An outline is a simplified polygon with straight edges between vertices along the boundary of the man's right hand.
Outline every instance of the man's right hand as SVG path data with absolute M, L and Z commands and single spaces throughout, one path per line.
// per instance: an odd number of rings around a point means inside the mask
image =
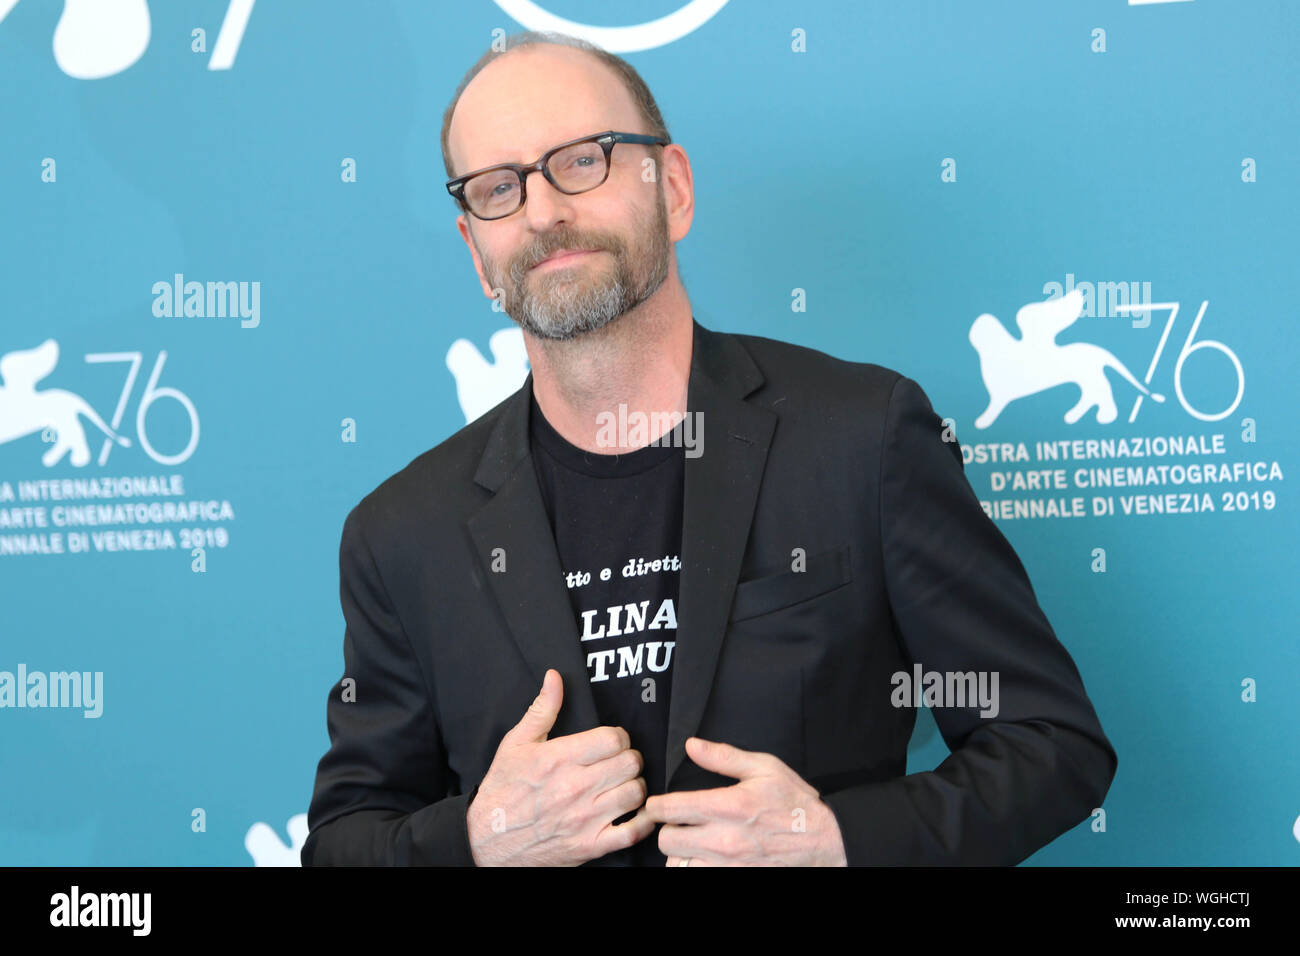
M 558 672 L 548 668 L 541 691 L 519 722 L 505 734 L 467 812 L 467 825 L 471 850 L 476 866 L 574 866 L 635 844 L 653 832 L 656 825 L 640 816 L 616 826 L 612 821 L 644 804 L 648 788 L 640 774 L 643 764 L 642 755 L 630 746 L 630 738 L 624 728 L 604 726 L 552 740 L 547 739 L 562 705 L 562 681 Z

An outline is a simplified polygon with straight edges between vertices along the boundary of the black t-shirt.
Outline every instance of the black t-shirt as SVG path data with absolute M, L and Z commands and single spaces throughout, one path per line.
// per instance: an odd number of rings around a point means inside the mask
M 590 453 L 571 444 L 549 424 L 533 396 L 530 416 L 533 459 L 575 618 L 597 713 L 602 724 L 625 728 L 633 748 L 641 752 L 648 795 L 663 794 L 667 726 L 676 635 L 685 456 L 681 441 L 681 424 L 654 444 L 619 454 Z M 665 865 L 666 858 L 657 847 L 657 829 L 631 848 L 606 855 L 592 865 Z M 632 819 L 629 812 L 615 822 Z

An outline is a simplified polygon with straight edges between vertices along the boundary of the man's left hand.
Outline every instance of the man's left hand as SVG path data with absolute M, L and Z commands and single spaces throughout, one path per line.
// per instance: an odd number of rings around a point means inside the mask
M 724 788 L 676 792 L 648 797 L 639 814 L 663 824 L 658 835 L 659 848 L 668 858 L 667 865 L 712 866 L 847 866 L 841 831 L 832 810 L 819 797 L 818 792 L 776 756 L 692 737 L 686 741 L 686 753 L 699 767 L 740 781 Z

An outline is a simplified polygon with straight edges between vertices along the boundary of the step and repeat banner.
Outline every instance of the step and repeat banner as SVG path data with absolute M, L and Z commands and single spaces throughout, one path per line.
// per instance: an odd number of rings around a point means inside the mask
M 520 331 L 483 296 L 445 191 L 439 143 L 442 114 L 465 70 L 495 41 L 529 28 L 583 35 L 628 58 L 646 79 L 695 172 L 695 225 L 676 249 L 695 315 L 708 328 L 763 335 L 894 368 L 920 382 L 961 446 L 970 485 L 1024 562 L 1043 608 L 1076 662 L 1120 763 L 1103 808 L 1030 859 L 1030 864 L 1294 865 L 1300 861 L 1300 653 L 1297 649 L 1297 407 L 1300 5 L 1286 0 L 877 0 L 789 4 L 764 0 L 321 0 L 0 0 L 0 219 L 4 284 L 0 346 L 0 864 L 297 865 L 317 763 L 327 746 L 325 698 L 343 670 L 337 553 L 344 516 L 374 486 L 518 388 L 528 370 Z M 931 716 L 920 715 L 908 768 L 930 770 L 948 754 Z

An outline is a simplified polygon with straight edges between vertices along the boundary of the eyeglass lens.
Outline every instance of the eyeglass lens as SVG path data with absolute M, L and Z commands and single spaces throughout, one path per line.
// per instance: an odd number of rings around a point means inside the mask
M 595 142 L 585 142 L 566 147 L 552 155 L 547 164 L 551 176 L 563 192 L 576 193 L 593 188 L 601 183 L 606 174 L 605 154 L 601 145 Z M 475 214 L 490 218 L 508 214 L 520 206 L 520 183 L 515 171 L 508 169 L 499 169 L 482 174 L 465 182 L 464 195 L 471 209 Z

